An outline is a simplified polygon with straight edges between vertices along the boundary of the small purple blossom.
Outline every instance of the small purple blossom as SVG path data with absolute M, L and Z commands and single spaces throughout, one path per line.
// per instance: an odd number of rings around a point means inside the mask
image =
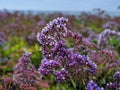
M 5 39 L 5 34 L 2 32 L 0 32 L 0 47 L 4 45 L 4 43 L 5 45 L 7 41 Z
M 87 70 L 88 72 L 95 73 L 96 71 L 97 65 L 91 61 L 89 57 L 84 55 L 76 54 L 72 53 L 69 55 L 70 59 L 69 62 L 70 60 L 69 66 L 71 67 L 72 66 L 76 66 L 76 68 L 83 66 L 84 67 L 84 66 L 88 66 L 89 68 Z M 86 70 L 86 68 L 83 68 L 84 69 Z
M 102 27 L 105 29 L 111 29 L 119 25 L 115 22 L 113 21 L 109 21 L 105 23 L 105 25 L 104 23 Z
M 87 86 L 86 90 L 105 90 L 102 88 L 98 87 L 98 85 L 94 82 L 92 80 L 88 82 L 90 83 L 87 84 Z
M 111 82 L 106 85 L 106 89 L 111 90 L 120 90 L 120 82 L 115 82 L 111 83 Z
M 120 33 L 115 31 L 109 30 L 111 29 L 107 29 L 105 30 L 101 33 L 100 33 L 98 41 L 98 45 L 100 49 L 101 47 L 103 49 L 108 43 L 107 42 L 110 38 L 112 36 L 117 36 L 115 37 L 120 38 Z
M 115 80 L 119 81 L 120 79 L 120 71 L 116 71 L 118 72 L 115 72 L 114 77 L 113 75 L 114 80 Z
M 49 73 L 54 71 L 56 69 L 60 67 L 60 63 L 53 60 L 49 60 L 46 59 L 42 60 L 42 61 L 41 65 L 39 69 L 40 72 L 38 73 L 45 75 L 49 74 Z
M 41 20 L 37 23 L 38 25 L 39 26 L 45 26 L 46 24 L 45 20 Z
M 64 82 L 68 76 L 68 71 L 63 68 L 59 71 L 55 71 L 54 74 L 56 76 L 56 80 L 59 82 Z
M 115 74 L 113 76 L 114 82 L 107 83 L 105 88 L 108 90 L 120 90 L 120 71 L 119 71 L 115 72 Z

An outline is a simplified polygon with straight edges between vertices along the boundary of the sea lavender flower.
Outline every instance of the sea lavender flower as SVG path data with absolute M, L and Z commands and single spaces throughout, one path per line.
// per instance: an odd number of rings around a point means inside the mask
M 94 47 L 94 45 L 88 41 L 84 38 L 83 38 L 81 34 L 75 33 L 71 32 L 73 31 L 68 30 L 66 26 L 66 21 L 67 23 L 68 19 L 61 17 L 63 18 L 59 18 L 55 19 L 48 24 L 47 25 L 45 28 L 44 27 L 40 33 L 38 33 L 37 38 L 38 42 L 40 43 L 42 48 L 43 58 L 41 65 L 39 69 L 39 73 L 42 74 L 43 77 L 48 76 L 52 74 L 53 74 L 58 82 L 69 81 L 70 81 L 71 78 L 76 81 L 80 79 L 77 79 L 81 76 L 81 72 L 83 72 L 92 73 L 92 74 L 96 72 L 96 69 L 97 67 L 95 63 L 91 61 L 91 59 L 86 55 L 82 55 L 78 52 L 80 51 L 75 50 L 74 47 L 70 48 L 68 48 L 66 42 L 66 38 L 72 38 L 75 42 L 76 45 L 80 44 L 80 45 L 88 47 Z
M 0 32 L 0 47 L 4 45 L 5 44 L 6 44 L 5 36 L 3 32 Z
M 107 83 L 105 88 L 108 90 L 120 90 L 120 71 L 119 71 L 115 72 L 115 74 L 113 76 L 114 82 Z
M 94 82 L 92 80 L 88 82 L 90 83 L 87 84 L 86 90 L 105 90 L 102 88 L 98 87 L 98 85 Z
M 113 21 L 109 21 L 105 23 L 105 25 L 104 23 L 102 27 L 105 29 L 111 29 L 119 25 L 115 22 Z
M 66 30 L 66 24 L 64 24 L 68 21 L 67 20 L 66 18 L 58 18 L 56 19 L 55 19 L 46 26 L 41 32 L 42 33 L 38 33 L 37 37 L 37 41 L 38 40 L 41 45 L 42 43 L 42 52 L 44 56 L 49 57 L 50 56 L 49 53 L 52 53 L 50 52 L 52 47 L 54 47 L 57 42 L 57 41 L 61 40 L 61 39 L 63 35 L 63 32 L 65 35 L 67 31 Z
M 7 77 L 3 79 L 2 86 L 0 89 L 1 90 L 6 90 L 11 89 L 9 90 L 13 89 L 14 85 L 14 80 L 13 82 L 12 78 Z
M 31 64 L 31 60 L 30 59 L 31 53 L 27 53 L 23 54 L 23 56 L 19 59 L 19 63 L 14 67 L 14 71 L 13 80 L 15 83 L 19 85 L 26 84 L 34 85 L 37 79 L 37 73 L 35 67 Z
M 56 60 L 50 60 L 44 59 L 43 61 L 42 59 L 41 67 L 39 69 L 40 72 L 38 73 L 45 75 L 49 74 L 49 73 L 54 71 L 56 69 L 60 67 L 60 63 L 55 61 Z
M 116 72 L 115 73 L 113 77 L 115 79 L 113 80 L 120 81 L 120 71 L 118 71 Z
M 46 24 L 45 20 L 41 20 L 36 24 L 39 26 L 45 26 Z
M 106 88 L 105 86 L 106 90 L 119 90 L 117 86 L 117 83 L 115 82 L 112 83 L 112 82 L 108 83 L 107 82 Z
M 65 80 L 68 76 L 68 71 L 63 68 L 59 71 L 55 71 L 54 74 L 55 75 L 58 82 L 64 82 Z
M 98 44 L 99 48 L 103 48 L 102 49 L 106 46 L 107 42 L 110 38 L 112 36 L 116 36 L 118 39 L 120 37 L 120 33 L 115 31 L 109 30 L 111 29 L 107 29 L 105 30 L 101 33 L 100 33 L 98 41 Z
M 90 72 L 92 73 L 95 74 L 97 66 L 96 65 L 95 63 L 92 62 L 89 57 L 85 55 L 80 55 L 80 54 L 71 53 L 71 54 L 69 54 L 69 56 L 70 58 L 69 58 L 69 61 L 70 63 L 69 63 L 69 67 L 71 67 L 71 66 L 73 67 L 74 65 L 76 68 L 80 68 L 82 66 L 83 70 L 85 70 L 85 71 Z M 86 66 L 88 66 L 89 68 L 86 69 Z M 76 65 L 76 66 L 75 65 Z M 77 67 L 76 66 L 77 66 Z M 78 70 L 79 70 L 79 69 Z

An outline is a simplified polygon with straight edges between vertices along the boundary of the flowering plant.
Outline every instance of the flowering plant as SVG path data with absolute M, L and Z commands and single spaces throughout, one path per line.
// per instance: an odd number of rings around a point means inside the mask
M 75 89 L 77 83 L 82 79 L 82 77 L 84 78 L 83 74 L 87 76 L 91 74 L 95 74 L 97 66 L 96 65 L 86 54 L 81 54 L 84 53 L 80 50 L 84 48 L 88 49 L 91 48 L 96 48 L 94 44 L 92 43 L 91 43 L 84 38 L 83 37 L 82 35 L 77 33 L 73 33 L 72 31 L 68 30 L 66 24 L 68 20 L 65 18 L 61 18 L 57 17 L 59 18 L 55 19 L 51 22 L 37 35 L 37 39 L 41 45 L 42 49 L 43 57 L 44 57 L 41 64 L 39 69 L 39 73 L 42 74 L 43 77 L 53 75 L 55 76 L 55 80 L 58 82 L 71 82 Z M 73 47 L 69 47 L 67 44 L 67 39 L 69 39 L 70 37 L 73 41 Z M 87 74 L 84 74 L 85 73 Z

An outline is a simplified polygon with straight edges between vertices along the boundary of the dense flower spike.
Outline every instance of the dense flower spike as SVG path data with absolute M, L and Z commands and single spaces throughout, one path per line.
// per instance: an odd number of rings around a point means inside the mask
M 42 60 L 42 61 L 40 69 L 40 73 L 44 75 L 50 74 L 49 73 L 54 71 L 54 69 L 56 69 L 60 67 L 60 63 L 53 60 L 49 60 L 46 59 Z
M 99 48 L 103 48 L 102 49 L 106 46 L 107 42 L 110 38 L 110 36 L 117 36 L 115 37 L 120 38 L 120 33 L 115 31 L 111 31 L 110 29 L 108 29 L 104 30 L 99 36 L 98 43 Z
M 63 68 L 59 71 L 55 71 L 54 74 L 55 75 L 58 82 L 64 82 L 65 80 L 68 76 L 68 71 Z
M 59 37 L 60 38 L 62 34 L 67 32 L 66 29 L 67 31 L 66 24 L 65 23 L 69 20 L 65 18 L 61 18 L 57 17 L 59 18 L 55 19 L 46 26 L 41 32 L 42 33 L 38 33 L 37 38 L 37 39 L 39 42 L 40 43 L 46 45 L 46 44 L 52 46 L 50 45 L 54 45 L 54 42 L 56 42 L 58 38 L 59 41 Z M 45 40 L 49 40 L 51 42 L 46 42 Z M 60 32 L 62 33 L 59 33 Z
M 115 72 L 115 74 L 113 76 L 114 82 L 107 83 L 105 88 L 107 89 L 105 90 L 120 90 L 120 71 L 119 71 Z
M 65 18 L 58 18 L 56 19 L 55 19 L 46 26 L 41 32 L 42 33 L 38 33 L 37 37 L 37 41 L 38 40 L 41 45 L 42 43 L 42 51 L 43 55 L 47 56 L 45 57 L 50 57 L 50 55 L 49 55 L 51 52 L 50 53 L 51 49 L 50 47 L 55 47 L 56 43 L 60 40 L 61 40 L 61 39 L 63 35 L 64 32 L 65 36 L 67 31 L 66 24 L 65 24 L 68 20 Z
M 113 80 L 120 81 L 120 71 L 117 71 L 114 75 L 113 77 L 115 79 Z
M 73 43 L 79 46 L 80 45 L 90 47 L 94 47 L 94 45 L 86 40 L 86 39 L 81 36 L 83 35 L 76 33 L 71 32 L 73 31 L 68 30 L 66 26 L 66 21 L 67 23 L 68 19 L 62 17 L 62 18 L 57 17 L 59 18 L 55 19 L 48 24 L 39 34 L 38 32 L 37 39 L 42 46 L 43 59 L 41 65 L 39 69 L 39 73 L 43 75 L 43 77 L 48 76 L 52 74 L 55 76 L 57 81 L 60 82 L 69 81 L 70 77 L 71 78 L 74 80 L 78 80 L 77 77 L 78 79 L 81 75 L 81 72 L 92 73 L 94 74 L 96 71 L 96 64 L 92 62 L 90 58 L 86 55 L 83 55 L 79 54 L 79 51 L 75 50 L 75 47 L 68 48 L 66 41 L 67 38 L 72 38 L 75 43 Z M 76 74 L 76 78 L 75 76 Z
M 12 78 L 7 77 L 5 78 L 4 79 L 2 83 L 3 85 L 0 89 L 1 90 L 15 89 L 13 88 L 14 84 L 13 86 L 14 82 L 12 79 Z M 10 86 L 11 86 L 11 87 L 10 88 Z
M 106 29 L 111 29 L 118 26 L 119 25 L 115 22 L 113 21 L 110 21 L 106 22 L 104 25 L 103 23 L 103 28 Z
M 89 82 L 86 89 L 89 90 L 105 90 L 102 88 L 98 87 L 98 85 L 94 82 L 92 80 L 90 81 Z
M 88 66 L 90 68 L 88 69 L 87 70 L 88 72 L 95 73 L 96 72 L 96 68 L 97 68 L 96 64 L 91 61 L 90 58 L 84 55 L 77 54 L 73 53 L 69 54 L 70 59 L 69 57 L 69 67 L 74 67 L 78 68 L 79 66 L 79 69 L 82 65 L 83 67 L 82 66 L 83 70 L 85 69 L 86 70 L 86 68 L 83 66 Z
M 27 53 L 23 54 L 23 56 L 19 59 L 19 63 L 14 67 L 14 71 L 13 80 L 15 83 L 19 85 L 26 84 L 34 85 L 36 81 L 37 77 L 37 75 L 36 77 L 37 73 L 35 67 L 31 64 L 31 60 L 30 59 L 31 53 Z
M 107 84 L 105 88 L 107 89 L 105 90 L 120 90 L 120 82 L 116 82 L 116 81 L 112 83 L 111 82 Z

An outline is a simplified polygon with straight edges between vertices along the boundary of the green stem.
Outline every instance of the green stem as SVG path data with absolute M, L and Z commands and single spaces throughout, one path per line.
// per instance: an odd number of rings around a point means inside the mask
M 7 70 L 3 70 L 3 77 L 5 75 L 6 71 Z
M 76 85 L 72 78 L 70 78 L 72 84 L 74 89 L 76 88 Z

